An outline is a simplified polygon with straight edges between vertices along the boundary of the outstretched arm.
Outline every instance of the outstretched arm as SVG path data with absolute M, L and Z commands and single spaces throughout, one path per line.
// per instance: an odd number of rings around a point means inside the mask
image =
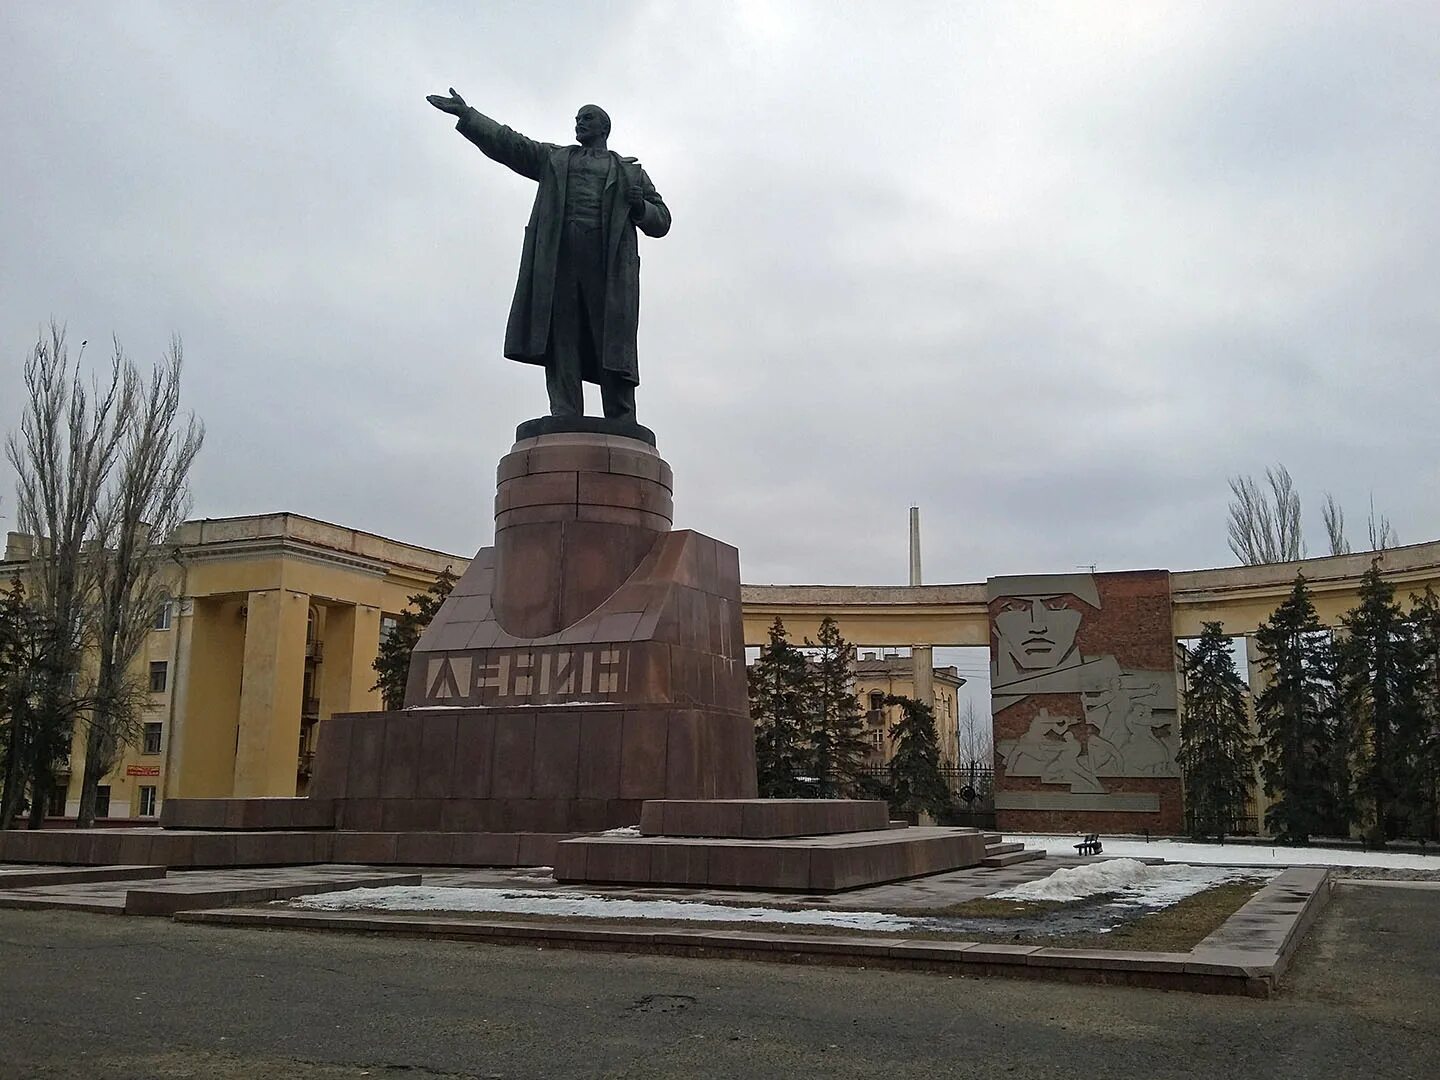
M 556 145 L 532 140 L 470 107 L 452 86 L 448 95 L 428 95 L 426 100 L 437 109 L 457 117 L 457 130 L 490 157 L 518 173 L 536 181 L 540 179 L 544 163 L 550 152 L 556 149 Z

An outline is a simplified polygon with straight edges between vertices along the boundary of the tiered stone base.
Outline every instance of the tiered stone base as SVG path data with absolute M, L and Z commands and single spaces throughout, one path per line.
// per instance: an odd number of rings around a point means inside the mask
M 650 836 L 764 839 L 884 830 L 891 827 L 887 804 L 877 800 L 769 799 L 648 800 L 643 804 L 639 828 L 643 835 Z
M 980 865 L 986 857 L 986 838 L 980 830 L 952 828 L 889 828 L 884 802 L 837 800 L 688 800 L 647 802 L 642 810 L 640 835 L 578 837 L 557 844 L 554 875 L 561 882 L 832 892 Z
M 277 831 L 170 829 L 0 831 L 0 862 L 82 866 L 149 865 L 180 869 L 329 864 L 489 867 L 553 866 L 558 843 L 575 834 L 521 832 L 485 833 L 334 831 Z M 248 800 L 212 800 L 217 803 L 242 803 Z
M 519 832 L 586 832 L 636 824 L 644 799 L 738 794 L 754 787 L 753 756 L 750 721 L 742 714 L 697 707 L 590 704 L 580 706 L 426 709 L 340 716 L 323 723 L 311 796 L 334 801 L 336 829 L 370 831 Z

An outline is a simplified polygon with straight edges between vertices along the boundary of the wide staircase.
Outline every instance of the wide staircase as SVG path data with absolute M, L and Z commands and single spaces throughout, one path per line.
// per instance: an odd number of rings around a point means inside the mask
M 985 841 L 985 857 L 980 866 L 987 868 L 1000 868 L 1043 858 L 1046 852 L 1041 849 L 1027 849 L 1022 842 L 1004 842 L 1003 835 L 996 833 L 986 833 L 984 837 Z

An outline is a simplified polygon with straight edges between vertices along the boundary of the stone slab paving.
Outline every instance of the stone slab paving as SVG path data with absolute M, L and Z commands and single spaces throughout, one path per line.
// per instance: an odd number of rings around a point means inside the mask
M 890 883 L 859 888 L 836 895 L 808 895 L 802 893 L 741 889 L 654 887 L 631 885 L 568 885 L 557 882 L 541 869 L 494 869 L 420 868 L 426 885 L 463 888 L 505 888 L 556 892 L 569 895 L 593 895 L 619 898 L 693 900 L 761 906 L 796 905 L 830 910 L 903 912 L 927 910 L 969 901 L 1049 875 L 1057 869 L 1101 861 L 1105 858 L 1053 857 L 998 869 L 974 867 Z
M 1426 890 L 1440 890 L 1440 881 L 1428 880 L 1386 879 L 1344 877 L 1338 879 L 1337 884 L 1382 888 L 1402 888 Z
M 1272 993 L 1303 935 L 1328 900 L 1335 874 L 1322 868 L 1289 868 L 1260 890 L 1223 925 L 1188 953 L 1131 952 L 855 935 L 810 935 L 678 927 L 617 926 L 592 922 L 491 921 L 421 914 L 324 913 L 244 906 L 317 893 L 368 887 L 419 884 L 647 898 L 692 899 L 760 905 L 782 903 L 837 910 L 922 911 L 975 899 L 1069 866 L 1102 860 L 1054 857 L 996 870 L 970 869 L 857 890 L 841 898 L 731 890 L 626 887 L 576 888 L 557 884 L 544 870 L 397 869 L 335 865 L 178 872 L 162 878 L 119 878 L 4 887 L 5 880 L 20 881 L 19 873 L 0 873 L 0 907 L 64 909 L 119 914 L 171 915 L 186 921 L 239 925 L 376 932 L 495 943 L 891 967 L 1132 985 L 1261 996 Z M 156 868 L 112 867 L 116 874 Z
M 1296 868 L 1284 871 L 1237 911 L 1223 926 L 1188 953 L 1094 950 L 881 936 L 785 934 L 702 927 L 647 927 L 642 921 L 623 926 L 584 920 L 571 922 L 490 920 L 418 913 L 384 914 L 317 912 L 282 908 L 189 910 L 175 915 L 180 921 L 237 926 L 395 934 L 446 940 L 611 951 L 912 969 L 972 975 L 984 974 L 1264 997 L 1273 993 L 1304 933 L 1329 899 L 1333 875 L 1324 869 Z M 478 887 L 540 888 L 544 879 L 442 871 L 425 875 L 427 884 Z M 625 895 L 660 894 L 676 899 L 682 890 L 625 890 Z M 1013 873 L 1035 875 L 1033 863 L 1013 868 Z M 708 890 L 695 896 L 710 900 L 729 898 Z M 749 892 L 734 895 L 736 899 L 756 902 Z M 775 899 L 794 901 L 788 893 Z
M 75 910 L 107 914 L 171 915 L 182 909 L 256 903 L 353 888 L 420 884 L 421 875 L 358 866 L 315 866 L 180 872 L 142 882 L 132 879 L 75 881 L 27 887 L 0 887 L 0 908 Z
M 83 882 L 95 882 L 165 878 L 167 871 L 164 866 L 127 866 L 79 867 L 12 865 L 0 865 L 0 890 L 6 890 Z

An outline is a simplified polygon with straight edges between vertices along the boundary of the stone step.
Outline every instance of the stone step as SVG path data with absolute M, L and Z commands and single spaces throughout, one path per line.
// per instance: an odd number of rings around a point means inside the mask
M 806 837 L 770 839 L 598 835 L 566 839 L 557 845 L 553 876 L 559 882 L 656 886 L 678 886 L 777 891 L 834 892 L 981 865 L 985 856 L 980 833 L 963 828 L 911 827 L 901 830 L 877 830 Z
M 46 867 L 24 866 L 0 867 L 0 890 L 4 890 L 84 883 L 166 878 L 165 866 L 119 866 L 88 867 L 66 866 Z
M 183 878 L 169 878 L 150 887 L 134 887 L 126 891 L 124 913 L 128 915 L 171 916 L 182 910 L 255 905 L 282 899 L 361 888 L 420 885 L 423 878 L 418 874 L 383 873 L 343 868 L 307 868 L 273 871 L 268 881 L 252 880 L 251 876 L 232 872 L 205 875 L 199 882 Z
M 988 856 L 981 862 L 982 867 L 993 868 L 1007 867 L 1021 863 L 1040 859 L 1045 857 L 1045 851 L 1038 849 L 1014 851 L 992 856 Z
M 772 839 L 885 830 L 890 826 L 887 803 L 877 800 L 819 799 L 662 799 L 645 801 L 641 808 L 639 830 L 642 836 Z
M 999 843 L 1003 842 L 1003 835 L 999 833 L 986 832 L 984 834 L 984 838 L 987 845 Z
M 987 841 L 985 848 L 986 856 L 995 856 L 1025 850 L 1025 845 L 1020 842 L 1014 842 L 1008 843 Z

